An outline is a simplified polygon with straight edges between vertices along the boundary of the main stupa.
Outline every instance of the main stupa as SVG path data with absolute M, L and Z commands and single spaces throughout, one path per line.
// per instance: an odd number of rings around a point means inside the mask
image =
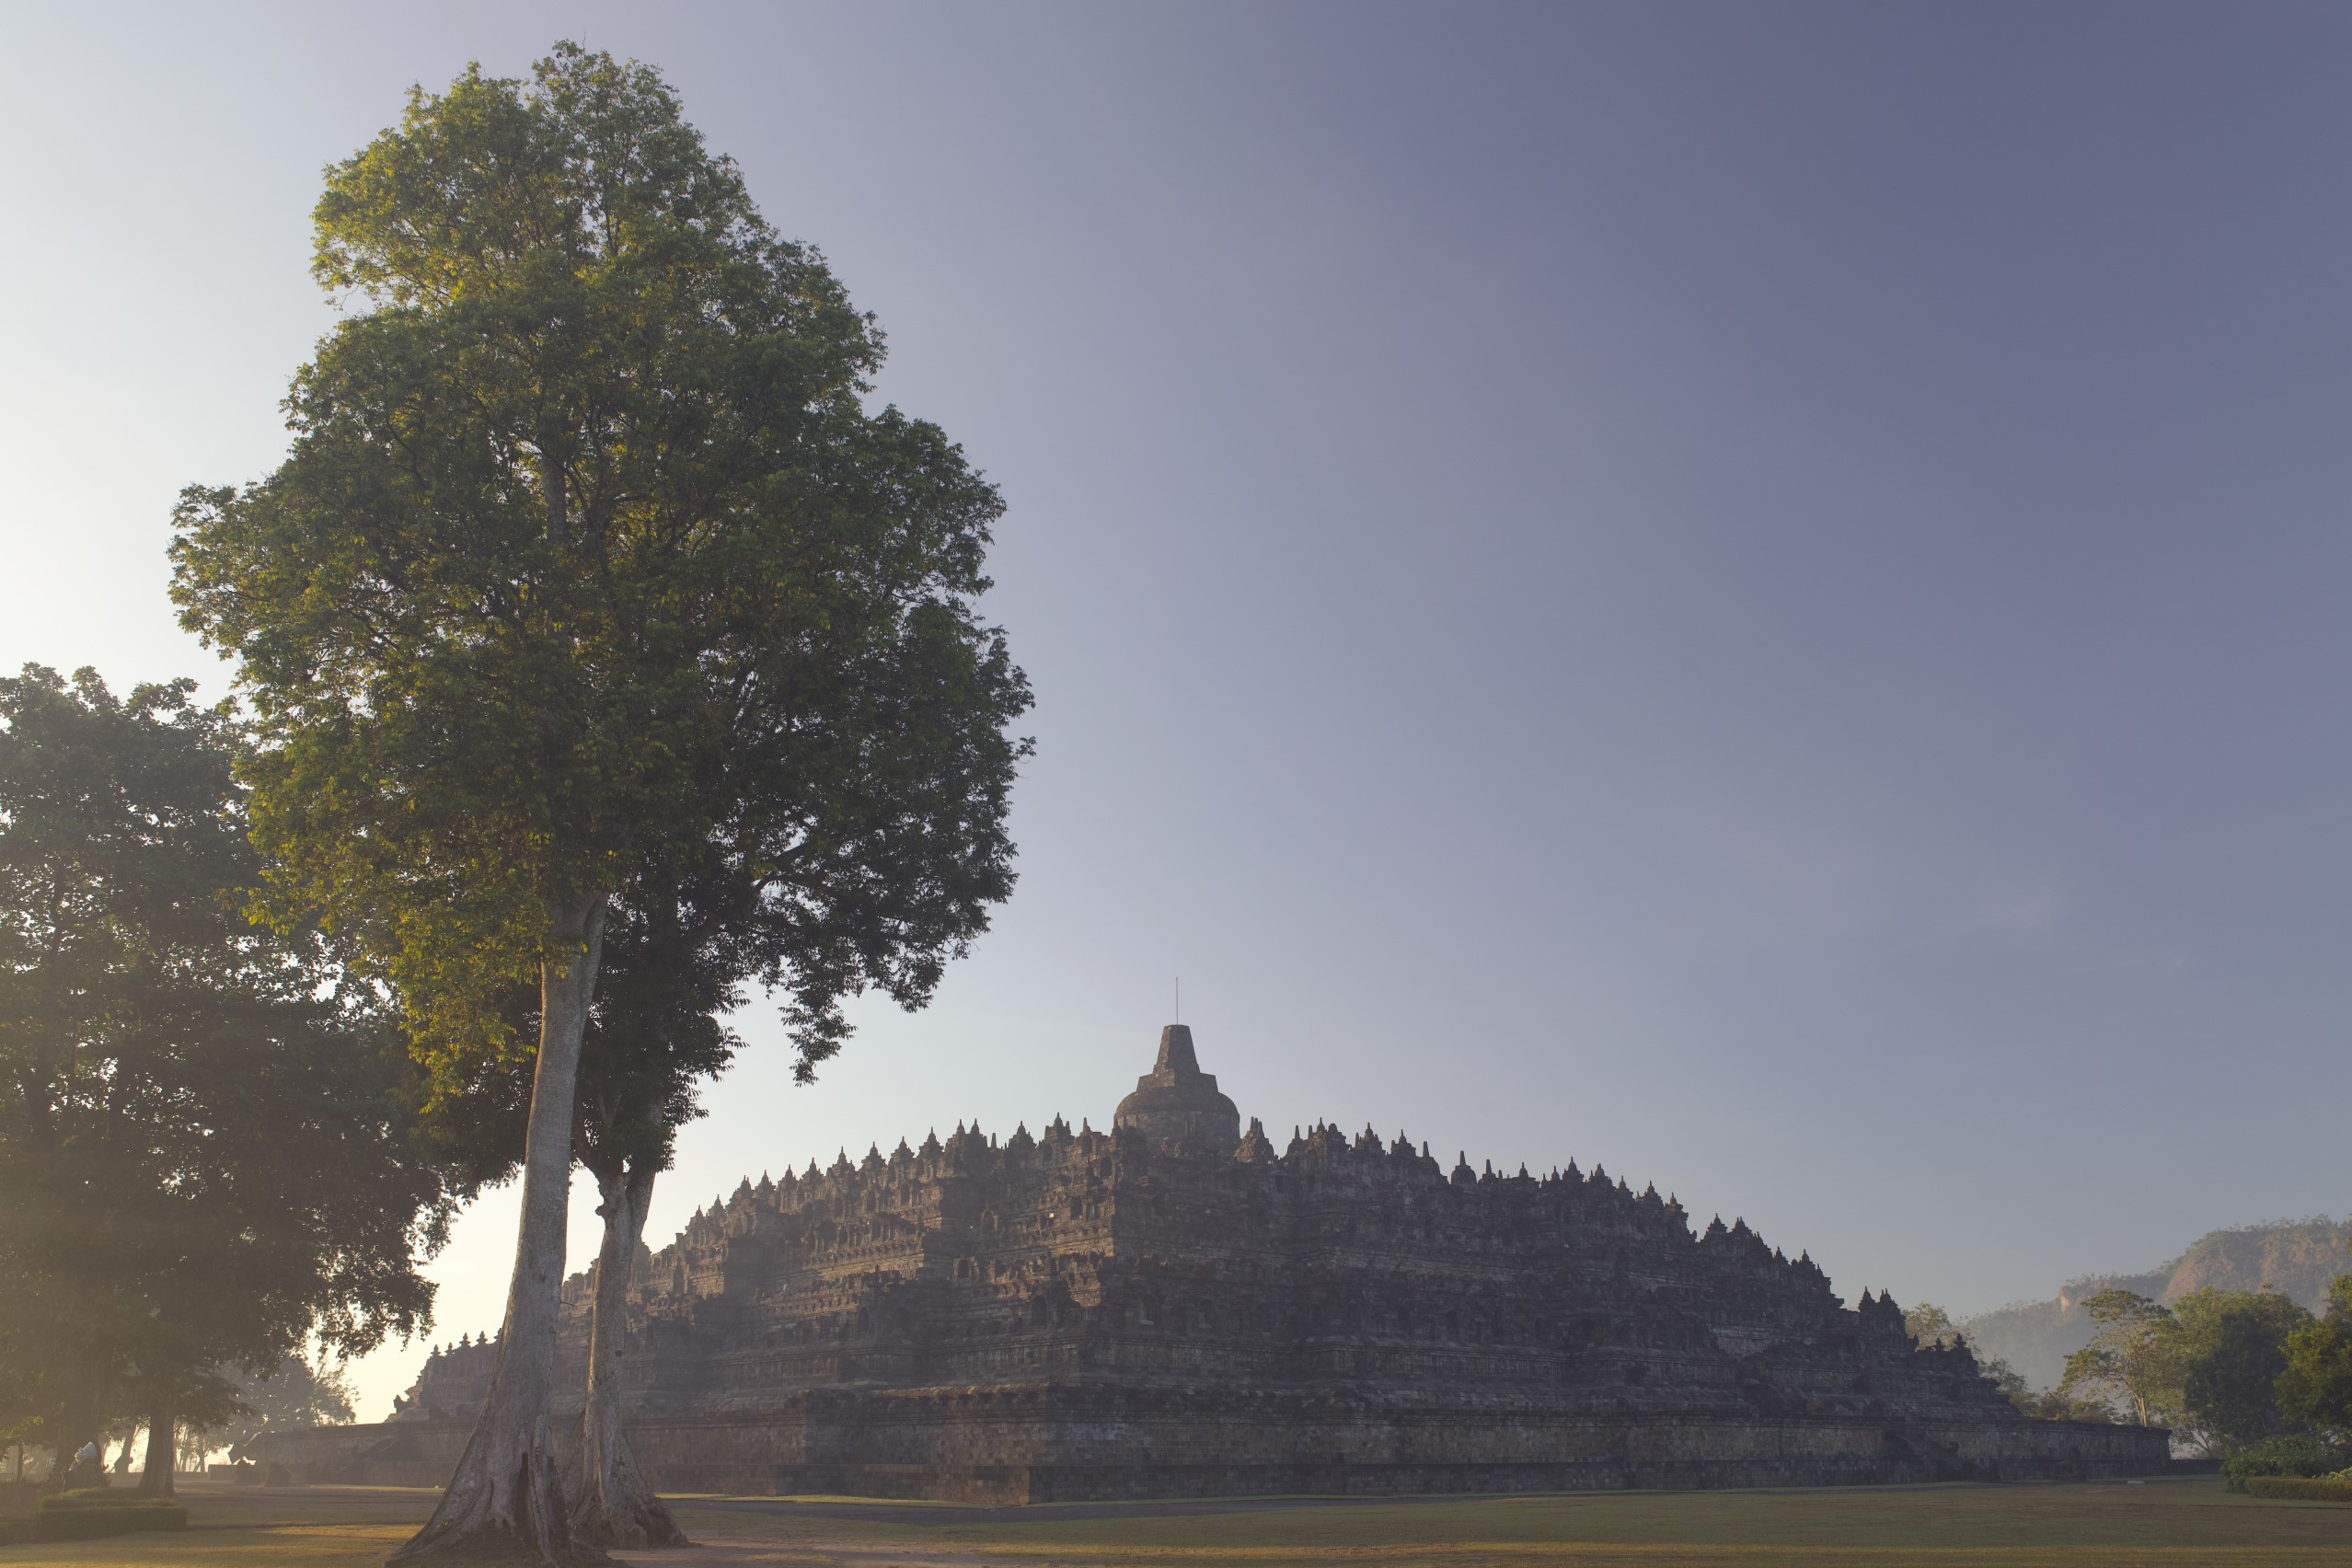
M 1163 1030 L 1153 1071 L 1139 1077 L 1136 1089 L 1118 1104 L 1113 1118 L 1113 1131 L 1134 1131 L 1156 1152 L 1186 1152 L 1218 1158 L 1231 1158 L 1240 1143 L 1239 1113 L 1231 1099 L 1218 1091 L 1216 1077 L 1200 1070 L 1189 1027 L 1172 1023 Z

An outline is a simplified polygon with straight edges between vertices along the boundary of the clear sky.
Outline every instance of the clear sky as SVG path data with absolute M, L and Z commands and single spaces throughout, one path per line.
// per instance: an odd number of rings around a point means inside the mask
M 654 1242 L 739 1177 L 955 1124 L 1110 1116 L 1182 991 L 1205 1066 L 1278 1136 L 1319 1116 L 1539 1170 L 1575 1156 L 1812 1252 L 1850 1298 L 1870 1286 L 1967 1310 L 2049 1293 L 2070 1273 L 2151 1265 L 2210 1226 L 2352 1207 L 2344 1147 L 2352 980 L 2352 10 L 2323 5 L 1377 6 L 9 6 L 0 24 L 0 663 L 96 664 L 113 681 L 223 672 L 173 625 L 162 546 L 178 487 L 260 477 L 283 449 L 278 398 L 330 314 L 306 272 L 317 175 L 470 61 L 514 75 L 560 36 L 657 63 L 785 233 L 817 243 L 894 343 L 881 394 L 943 424 L 1005 490 L 992 606 L 1036 685 L 1038 753 L 1017 794 L 1020 890 L 925 1014 L 877 1010 L 817 1087 L 794 1090 L 767 1009 L 656 1198 Z M 487 1200 L 441 1262 L 444 1338 L 496 1322 L 512 1242 L 512 1195 Z M 409 1380 L 414 1347 L 366 1366 L 364 1415 Z

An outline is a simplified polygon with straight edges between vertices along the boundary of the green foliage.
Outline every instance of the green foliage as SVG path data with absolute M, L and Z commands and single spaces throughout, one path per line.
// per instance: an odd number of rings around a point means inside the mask
M 2190 1292 L 2168 1308 L 2134 1293 L 2112 1288 L 2091 1297 L 2084 1309 L 2099 1331 L 2089 1345 L 2070 1356 L 2058 1397 L 2122 1404 L 2139 1424 L 2170 1424 L 2209 1450 L 2225 1454 L 2280 1434 L 2286 1426 L 2273 1389 L 2288 1364 L 2287 1343 L 2310 1316 L 2293 1300 L 2276 1291 L 2232 1291 L 2208 1287 Z
M 859 400 L 882 346 L 817 255 L 767 228 L 731 162 L 709 156 L 654 73 L 564 45 L 525 84 L 468 73 L 331 173 L 317 215 L 318 279 L 372 306 L 344 318 L 294 381 L 291 455 L 272 478 L 242 490 L 190 490 L 179 510 L 175 590 L 187 625 L 236 656 L 263 743 L 249 764 L 257 836 L 278 860 L 266 905 L 282 925 L 319 911 L 394 986 L 448 1093 L 462 1093 L 484 1055 L 517 1055 L 507 996 L 582 940 L 574 910 L 629 888 L 653 862 L 718 856 L 765 916 L 767 974 L 790 983 L 804 1071 L 839 1043 L 838 997 L 869 983 L 918 1000 L 1011 884 L 1004 814 L 1020 746 L 1004 729 L 1028 704 L 1026 683 L 973 610 L 997 495 L 935 427 Z
M 193 1446 L 198 1456 L 224 1447 L 234 1450 L 266 1431 L 347 1423 L 353 1417 L 352 1391 L 343 1366 L 321 1354 L 316 1359 L 299 1354 L 288 1355 L 262 1375 L 238 1371 L 232 1374 L 237 1409 L 228 1416 L 190 1433 L 182 1451 Z
M 604 974 L 583 1043 L 577 1147 L 582 1163 L 600 1178 L 668 1169 L 676 1130 L 701 1113 L 694 1097 L 697 1083 L 724 1069 L 739 1043 L 720 1017 L 741 999 L 737 979 L 758 963 L 752 940 L 754 910 L 721 868 L 705 865 L 690 874 L 674 862 L 663 862 L 639 879 L 618 902 L 605 938 Z
M 701 1114 L 695 1092 L 699 1082 L 724 1070 L 741 1043 L 721 1017 L 744 1000 L 738 978 L 759 964 L 755 911 L 734 879 L 719 868 L 690 874 L 663 859 L 617 897 L 603 941 L 597 995 L 584 1032 L 576 1108 L 575 1158 L 601 1179 L 631 1169 L 653 1172 L 669 1168 L 676 1131 Z M 476 1182 L 502 1179 L 522 1157 L 522 1126 L 531 1090 L 531 1063 L 492 1055 L 455 1066 L 449 1078 L 461 1086 L 442 1094 L 425 1131 L 435 1148 Z M 516 986 L 507 994 L 507 1027 L 514 1038 L 536 1037 L 539 998 L 535 989 Z
M 1904 1314 L 1906 1331 L 1916 1344 L 1922 1347 L 1951 1343 L 1958 1338 L 1958 1331 L 1947 1310 L 1937 1304 L 1922 1302 L 1906 1310 Z
M 1980 1355 L 1989 1353 L 2012 1363 L 2036 1386 L 2053 1387 L 2062 1376 L 2064 1357 L 2088 1342 L 2095 1331 L 2080 1309 L 2081 1299 L 2097 1288 L 2116 1286 L 2161 1301 L 2172 1301 L 2204 1286 L 2249 1291 L 2273 1287 L 2313 1311 L 2323 1310 L 2330 1278 L 2343 1270 L 2346 1247 L 2352 1239 L 2352 1224 L 2315 1216 L 2230 1228 L 2206 1233 L 2172 1261 L 2144 1274 L 2070 1281 L 2064 1298 L 2012 1304 L 1970 1317 L 1960 1325 Z
M 2108 1424 L 2116 1421 L 2116 1411 L 2105 1399 L 2057 1389 L 2034 1394 L 2029 1389 L 2023 1401 L 2013 1400 L 2025 1413 L 2041 1419 L 2078 1421 Z
M 2192 1292 L 2173 1303 L 2174 1350 L 2182 1378 L 2177 1408 L 2211 1449 L 2226 1453 L 2281 1434 L 2285 1425 L 2273 1390 L 2288 1362 L 2286 1344 L 2293 1332 L 2312 1320 L 2307 1310 L 2277 1291 L 2228 1291 L 2208 1287 Z
M 88 670 L 67 683 L 30 665 L 0 687 L 0 1361 L 19 1430 L 73 1449 L 116 1414 L 144 1414 L 161 1401 L 198 1423 L 225 1416 L 236 1402 L 219 1364 L 271 1366 L 313 1331 L 357 1349 L 421 1323 L 431 1291 L 410 1262 L 444 1218 L 438 1181 L 407 1151 L 394 1092 L 406 1070 L 356 997 L 334 990 L 331 956 L 315 933 L 256 928 L 241 909 L 259 875 L 230 770 L 235 734 L 224 714 L 192 707 L 187 683 L 142 686 L 120 700 Z
M 1994 1383 L 2004 1398 L 2014 1407 L 2026 1414 L 2034 1414 L 2037 1397 L 2023 1377 L 2006 1362 L 1997 1357 L 1988 1357 L 1979 1362 L 1980 1373 Z
M 2245 1492 L 2248 1480 L 2258 1477 L 2317 1477 L 2330 1474 L 2345 1462 L 2341 1454 L 2310 1434 L 2286 1434 L 2250 1444 L 2222 1460 L 2221 1470 L 2228 1491 Z
M 2289 1500 L 2352 1503 L 2352 1476 L 2328 1476 L 2309 1478 L 2279 1475 L 2252 1476 L 2235 1489 L 2258 1497 L 2278 1500 Z
M 2328 1431 L 2342 1442 L 2352 1442 L 2352 1274 L 2339 1275 L 2331 1284 L 2326 1316 L 2302 1324 L 2288 1336 L 2283 1347 L 2283 1366 L 2274 1387 L 2280 1412 L 2289 1419 Z
M 2150 1425 L 2168 1419 L 2179 1407 L 2180 1371 L 2172 1314 L 2163 1306 L 2133 1292 L 2108 1288 L 2086 1301 L 2084 1310 L 2099 1330 L 2089 1345 L 2069 1356 L 2058 1392 L 2067 1399 L 2093 1399 L 2111 1407 L 2119 1401 L 2138 1424 Z
M 2014 1407 L 2026 1414 L 2055 1419 L 2080 1419 L 2080 1402 L 2035 1393 L 2023 1377 L 2003 1359 L 1979 1355 L 1979 1369 Z M 1964 1344 L 1966 1338 L 1946 1309 L 1936 1304 L 1921 1302 L 1905 1311 L 1905 1328 L 1917 1347 Z M 2102 1405 L 2095 1419 L 2106 1420 L 2106 1412 Z

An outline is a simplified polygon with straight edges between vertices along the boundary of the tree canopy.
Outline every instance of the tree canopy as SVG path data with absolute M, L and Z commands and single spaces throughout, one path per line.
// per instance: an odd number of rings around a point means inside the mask
M 224 714 L 193 706 L 188 682 L 140 686 L 121 700 L 86 669 L 69 685 L 51 670 L 30 666 L 0 685 L 0 1359 L 8 1367 L 17 1419 L 70 1451 L 118 1412 L 218 1421 L 237 1406 L 233 1369 L 271 1369 L 313 1334 L 353 1351 L 423 1323 L 432 1296 L 413 1260 L 439 1239 L 449 1193 L 408 1142 L 401 1098 L 406 1065 L 362 996 L 337 989 L 331 956 L 313 931 L 257 928 L 243 913 L 259 880 L 231 768 L 235 732 Z
M 837 997 L 864 983 L 919 995 L 1011 879 L 1002 816 L 1019 746 L 1004 731 L 1028 700 L 1000 637 L 974 616 L 997 495 L 935 426 L 861 403 L 882 343 L 813 249 L 778 238 L 758 215 L 732 163 L 709 155 L 654 73 L 564 46 L 525 85 L 468 72 L 442 95 L 415 94 L 401 125 L 331 172 L 317 213 L 319 281 L 372 306 L 340 321 L 292 390 L 293 454 L 272 478 L 241 490 L 192 489 L 179 507 L 175 591 L 189 626 L 236 655 L 263 742 L 251 765 L 257 836 L 273 856 L 278 913 L 357 929 L 426 1041 L 471 1042 L 501 1032 L 495 992 L 582 940 L 575 909 L 621 888 L 649 857 L 720 846 L 767 909 L 806 1059 L 819 1061 L 840 1039 Z
M 2293 1299 L 2277 1291 L 2232 1291 L 2208 1287 L 2189 1293 L 2173 1303 L 2181 1380 L 2178 1402 L 2181 1413 L 2209 1448 L 2228 1453 L 2280 1435 L 2289 1424 L 2277 1399 L 2276 1385 L 2288 1365 L 2287 1345 L 2291 1336 L 2312 1315 Z
M 2177 1411 L 2180 1371 L 2172 1315 L 2162 1304 L 2134 1292 L 2114 1288 L 2096 1293 L 2084 1303 L 2085 1313 L 2098 1328 L 2091 1343 L 2069 1356 L 2058 1391 L 2063 1396 L 2087 1395 L 2120 1401 L 2139 1425 L 2159 1424 Z

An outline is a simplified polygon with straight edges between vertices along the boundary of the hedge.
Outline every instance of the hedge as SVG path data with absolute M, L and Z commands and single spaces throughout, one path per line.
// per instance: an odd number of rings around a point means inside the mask
M 182 1505 L 172 1499 L 156 1497 L 144 1497 L 132 1493 L 119 1493 L 110 1497 L 76 1496 L 70 1493 L 45 1497 L 40 1502 L 39 1510 L 41 1514 L 54 1513 L 165 1511 L 182 1508 Z
M 2291 1434 L 2266 1439 L 2226 1458 L 2220 1467 L 2228 1492 L 2246 1493 L 2249 1480 L 2259 1477 L 2313 1478 L 2329 1476 L 2345 1469 L 2347 1456 L 2328 1447 L 2309 1434 Z
M 33 1519 L 31 1539 L 45 1541 L 87 1539 L 139 1531 L 186 1529 L 188 1519 L 186 1506 L 159 1499 L 110 1501 L 63 1497 L 46 1498 Z
M 2273 1476 L 2250 1476 L 2243 1480 L 2244 1490 L 2251 1495 L 2266 1498 L 2341 1502 L 2352 1503 L 2352 1478 L 2335 1476 L 2312 1477 Z

